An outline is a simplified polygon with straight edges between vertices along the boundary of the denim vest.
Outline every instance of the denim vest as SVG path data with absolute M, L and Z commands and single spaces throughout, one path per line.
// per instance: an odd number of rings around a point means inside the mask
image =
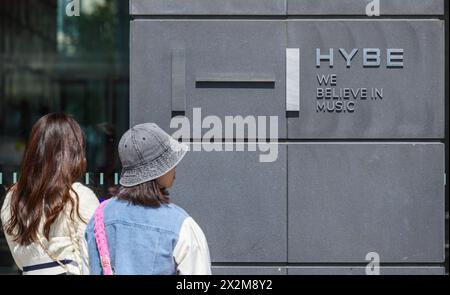
M 104 216 L 106 232 L 112 267 L 115 273 L 126 275 L 139 274 L 172 275 L 177 273 L 175 262 L 173 258 L 173 251 L 178 239 L 180 230 L 184 221 L 189 215 L 181 208 L 173 204 L 165 204 L 158 208 L 153 208 L 133 205 L 125 201 L 113 197 L 104 208 Z M 94 275 L 103 274 L 100 262 L 94 234 L 94 221 L 92 217 L 87 226 L 86 233 L 86 239 L 88 243 L 90 269 L 90 273 Z

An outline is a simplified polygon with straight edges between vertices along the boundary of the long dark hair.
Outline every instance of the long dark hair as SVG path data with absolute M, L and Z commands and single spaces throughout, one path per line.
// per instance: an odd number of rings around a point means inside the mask
M 41 219 L 44 218 L 44 236 L 48 239 L 52 225 L 69 203 L 70 207 L 70 219 L 75 220 L 75 213 L 85 223 L 79 212 L 79 197 L 72 188 L 73 183 L 83 175 L 86 169 L 85 148 L 85 138 L 79 125 L 71 116 L 63 113 L 53 113 L 43 117 L 36 122 L 32 129 L 22 161 L 18 182 L 10 190 L 12 194 L 10 204 L 11 216 L 4 226 L 5 232 L 14 237 L 15 241 L 21 245 L 28 245 L 36 241 Z M 73 191 L 75 199 L 70 195 Z

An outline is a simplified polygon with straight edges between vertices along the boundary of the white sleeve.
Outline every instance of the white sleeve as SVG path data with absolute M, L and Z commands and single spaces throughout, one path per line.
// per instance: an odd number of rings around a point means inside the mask
M 209 249 L 206 238 L 203 232 L 196 222 L 191 217 L 187 217 L 184 221 L 180 230 L 179 238 L 173 252 L 174 259 L 177 264 L 178 273 L 181 275 L 211 275 L 211 265 Z
M 11 192 L 8 192 L 5 198 L 3 205 L 1 209 L 1 216 L 2 228 L 3 232 L 4 230 L 3 226 L 10 220 L 11 215 L 10 210 L 11 210 L 10 205 Z M 23 266 L 19 258 L 16 254 L 15 248 L 19 246 L 18 245 L 17 243 L 13 241 L 13 237 L 9 236 L 5 231 L 4 235 L 11 253 L 14 260 L 19 269 L 22 270 Z

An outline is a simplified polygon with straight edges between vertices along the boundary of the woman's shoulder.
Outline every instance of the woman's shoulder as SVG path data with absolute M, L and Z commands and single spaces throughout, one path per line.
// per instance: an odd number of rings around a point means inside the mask
M 12 189 L 9 189 L 9 191 L 8 189 L 4 198 L 4 203 L 8 203 L 10 201 L 12 194 Z
M 88 187 L 78 182 L 77 182 L 72 185 L 73 192 L 74 190 L 78 196 L 78 202 L 79 206 L 78 208 L 81 218 L 82 216 L 83 221 L 87 223 L 93 215 L 99 204 L 99 200 L 93 191 Z
M 0 214 L 1 212 L 1 219 L 2 223 L 6 223 L 4 222 L 9 219 L 10 215 L 10 204 L 12 195 L 12 191 L 11 189 L 7 192 L 2 204 Z
M 167 205 L 167 206 L 176 212 L 180 215 L 184 217 L 185 217 L 185 218 L 190 216 L 188 212 L 186 210 L 179 206 L 173 203 L 171 203 Z
M 79 182 L 75 182 L 72 186 L 73 189 L 77 194 L 79 198 L 80 205 L 85 205 L 89 206 L 89 205 L 97 207 L 99 205 L 99 201 L 96 195 L 93 191 L 93 190 Z
M 113 207 L 115 212 L 120 212 L 120 216 L 124 214 L 121 210 L 127 211 L 131 214 L 136 216 L 143 215 L 144 217 L 149 215 L 153 216 L 157 216 L 159 215 L 163 217 L 171 216 L 175 215 L 181 218 L 189 217 L 189 214 L 181 207 L 173 203 L 164 203 L 157 207 L 144 206 L 140 205 L 134 205 L 127 201 L 114 196 L 109 199 L 105 209 Z
M 127 201 L 115 197 L 111 197 L 107 202 L 105 209 L 105 219 L 110 222 L 114 221 L 125 220 L 130 223 L 134 223 L 144 225 L 150 225 L 156 227 L 172 228 L 176 233 L 179 227 L 189 215 L 184 209 L 179 206 L 172 203 L 162 204 L 158 207 L 153 207 L 131 204 Z
M 75 182 L 74 184 L 73 182 L 72 189 L 79 194 L 80 194 L 84 196 L 89 196 L 87 197 L 94 195 L 95 197 L 95 194 L 92 189 L 86 186 L 79 182 Z

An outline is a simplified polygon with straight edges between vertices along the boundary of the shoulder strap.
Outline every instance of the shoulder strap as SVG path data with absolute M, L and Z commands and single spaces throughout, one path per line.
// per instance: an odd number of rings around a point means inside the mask
M 94 234 L 100 258 L 100 260 L 104 275 L 113 275 L 113 271 L 111 265 L 110 257 L 107 239 L 106 234 L 104 219 L 104 208 L 108 201 L 103 201 L 96 210 L 94 214 Z
M 36 232 L 37 238 L 37 242 L 39 245 L 50 258 L 65 270 L 67 274 L 71 274 L 68 267 L 64 262 L 67 259 L 61 260 L 54 254 L 50 252 L 48 246 L 47 247 L 42 240 L 47 239 L 41 235 L 38 230 L 37 234 Z M 72 244 L 72 247 L 74 247 L 75 253 L 74 252 L 77 267 L 80 273 L 78 274 L 83 274 L 83 272 L 81 264 L 79 260 L 80 250 L 79 251 L 78 239 L 75 238 L 74 235 L 72 227 L 72 221 L 71 223 L 70 218 L 64 210 L 61 214 L 66 215 L 66 217 L 69 222 L 68 226 L 70 239 Z M 47 245 L 49 244 L 49 241 L 47 241 Z
M 37 236 L 38 242 L 40 246 L 49 257 L 66 271 L 66 273 L 70 273 L 70 272 L 67 265 L 66 265 L 48 250 L 48 247 L 45 246 L 40 235 L 38 234 Z

